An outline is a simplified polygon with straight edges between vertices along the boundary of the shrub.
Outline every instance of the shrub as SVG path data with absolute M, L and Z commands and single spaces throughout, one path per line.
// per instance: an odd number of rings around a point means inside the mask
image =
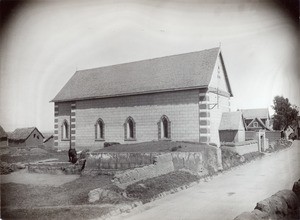
M 104 142 L 104 148 L 115 145 L 119 145 L 121 143 L 117 142 Z

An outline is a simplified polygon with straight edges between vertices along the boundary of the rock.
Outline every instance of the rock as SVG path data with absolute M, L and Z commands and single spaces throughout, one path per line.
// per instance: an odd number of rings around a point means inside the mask
M 240 156 L 239 160 L 240 160 L 241 163 L 244 163 L 245 161 L 245 157 L 244 156 Z
M 95 190 L 91 190 L 88 194 L 88 201 L 91 203 L 99 200 L 100 198 L 100 194 L 99 189 L 93 189 Z
M 250 213 L 252 213 L 259 219 L 268 219 L 266 218 L 270 215 L 268 213 L 260 211 L 261 210 L 255 209 Z
M 261 201 L 257 203 L 256 207 L 254 208 L 259 210 L 261 211 L 264 212 L 271 214 L 275 213 L 275 207 L 272 206 L 272 203 L 269 202 L 269 198 L 266 199 Z
M 297 196 L 300 201 L 300 180 L 298 180 L 298 181 L 294 183 L 292 190 Z
M 259 220 L 259 219 L 255 214 L 248 212 L 244 212 L 235 218 L 233 219 L 236 220 Z
M 277 216 L 286 216 L 288 213 L 288 207 L 286 201 L 282 197 L 276 196 L 276 194 L 272 196 L 271 196 L 270 200 L 275 208 L 275 212 Z
M 293 210 L 297 209 L 298 205 L 298 199 L 296 194 L 291 190 L 282 190 L 278 192 L 275 195 L 284 199 L 288 207 L 288 209 Z
M 92 190 L 88 193 L 88 201 L 91 203 L 95 202 L 99 200 L 113 200 L 122 198 L 122 195 L 119 194 L 113 191 L 99 188 Z
M 16 163 L 15 165 L 17 169 L 25 169 L 26 168 L 25 164 L 23 164 L 19 162 L 20 163 Z

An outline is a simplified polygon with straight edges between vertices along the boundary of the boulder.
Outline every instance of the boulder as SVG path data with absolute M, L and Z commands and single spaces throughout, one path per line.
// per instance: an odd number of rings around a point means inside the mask
M 298 181 L 294 183 L 292 190 L 297 196 L 300 201 L 300 178 Z
M 255 214 L 248 212 L 243 212 L 243 213 L 239 215 L 235 218 L 233 219 L 236 220 L 258 220 L 261 218 L 258 218 Z
M 113 191 L 105 189 L 99 188 L 92 190 L 88 193 L 88 201 L 91 203 L 95 202 L 99 200 L 113 200 L 122 198 L 122 195 L 119 194 Z
M 255 209 L 254 209 L 251 213 L 255 215 L 258 219 L 267 219 L 269 215 L 268 213 L 260 211 L 261 210 Z
M 278 192 L 275 195 L 284 199 L 288 207 L 288 210 L 293 210 L 297 209 L 298 205 L 298 199 L 296 194 L 291 190 L 282 190 Z
M 271 195 L 270 202 L 272 202 L 273 206 L 274 208 L 275 206 L 275 211 L 274 215 L 275 214 L 278 216 L 286 216 L 288 213 L 288 206 L 285 200 L 281 197 L 280 196 L 276 196 L 276 194 L 272 196 Z
M 271 203 L 269 198 L 266 199 L 261 201 L 257 203 L 256 207 L 254 208 L 259 210 L 261 211 L 264 212 L 271 214 L 275 213 L 275 208 L 273 204 Z

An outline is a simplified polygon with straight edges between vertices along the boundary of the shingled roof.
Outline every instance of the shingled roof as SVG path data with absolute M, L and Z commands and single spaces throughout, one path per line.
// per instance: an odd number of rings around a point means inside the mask
M 246 119 L 253 119 L 257 118 L 264 119 L 269 118 L 269 113 L 268 108 L 260 108 L 256 109 L 242 109 L 241 112 L 243 113 L 243 117 Z
M 213 48 L 206 50 L 152 59 L 139 61 L 128 63 L 91 69 L 77 71 L 55 97 L 52 101 L 57 102 L 77 100 L 120 96 L 158 92 L 190 89 L 197 88 L 205 88 L 209 85 L 217 58 L 220 53 L 220 48 Z
M 242 119 L 242 113 L 238 111 L 236 112 L 223 112 L 222 115 L 221 121 L 220 123 L 219 130 L 238 130 L 242 127 L 244 127 L 244 123 Z
M 27 128 L 20 128 L 16 129 L 9 135 L 9 139 L 11 140 L 18 141 L 25 141 L 35 129 L 38 129 L 35 127 L 29 127 Z M 44 139 L 44 136 L 38 131 L 41 135 Z

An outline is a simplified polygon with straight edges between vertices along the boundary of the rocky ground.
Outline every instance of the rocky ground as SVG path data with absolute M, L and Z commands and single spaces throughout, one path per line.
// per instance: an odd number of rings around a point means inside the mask
M 198 181 L 200 179 L 193 174 L 186 172 L 176 172 L 143 181 L 138 182 L 129 186 L 124 190 L 114 187 L 111 182 L 112 177 L 107 175 L 95 176 L 65 175 L 36 174 L 28 173 L 24 167 L 27 163 L 43 159 L 55 158 L 59 161 L 68 161 L 67 152 L 58 152 L 53 149 L 46 149 L 42 147 L 34 148 L 14 148 L 2 150 L 0 155 L 1 163 L 1 174 L 9 174 L 1 176 L 1 217 L 4 219 L 82 219 L 93 218 L 104 215 L 124 204 L 139 201 L 148 202 L 157 197 L 164 192 Z M 238 155 L 227 152 L 223 152 L 223 165 L 225 170 L 262 156 L 258 153 L 249 154 L 242 157 Z M 101 189 L 96 194 L 100 192 L 104 195 L 114 194 L 119 196 L 104 199 L 101 195 L 93 201 L 89 201 L 89 192 L 96 189 Z M 166 146 L 168 151 L 175 151 L 174 146 L 181 151 L 185 151 L 185 148 L 193 148 L 192 144 L 185 145 L 176 143 Z M 272 149 L 282 149 L 282 147 L 275 147 Z M 289 145 L 285 143 L 285 148 Z M 12 171 L 18 171 L 11 174 Z

